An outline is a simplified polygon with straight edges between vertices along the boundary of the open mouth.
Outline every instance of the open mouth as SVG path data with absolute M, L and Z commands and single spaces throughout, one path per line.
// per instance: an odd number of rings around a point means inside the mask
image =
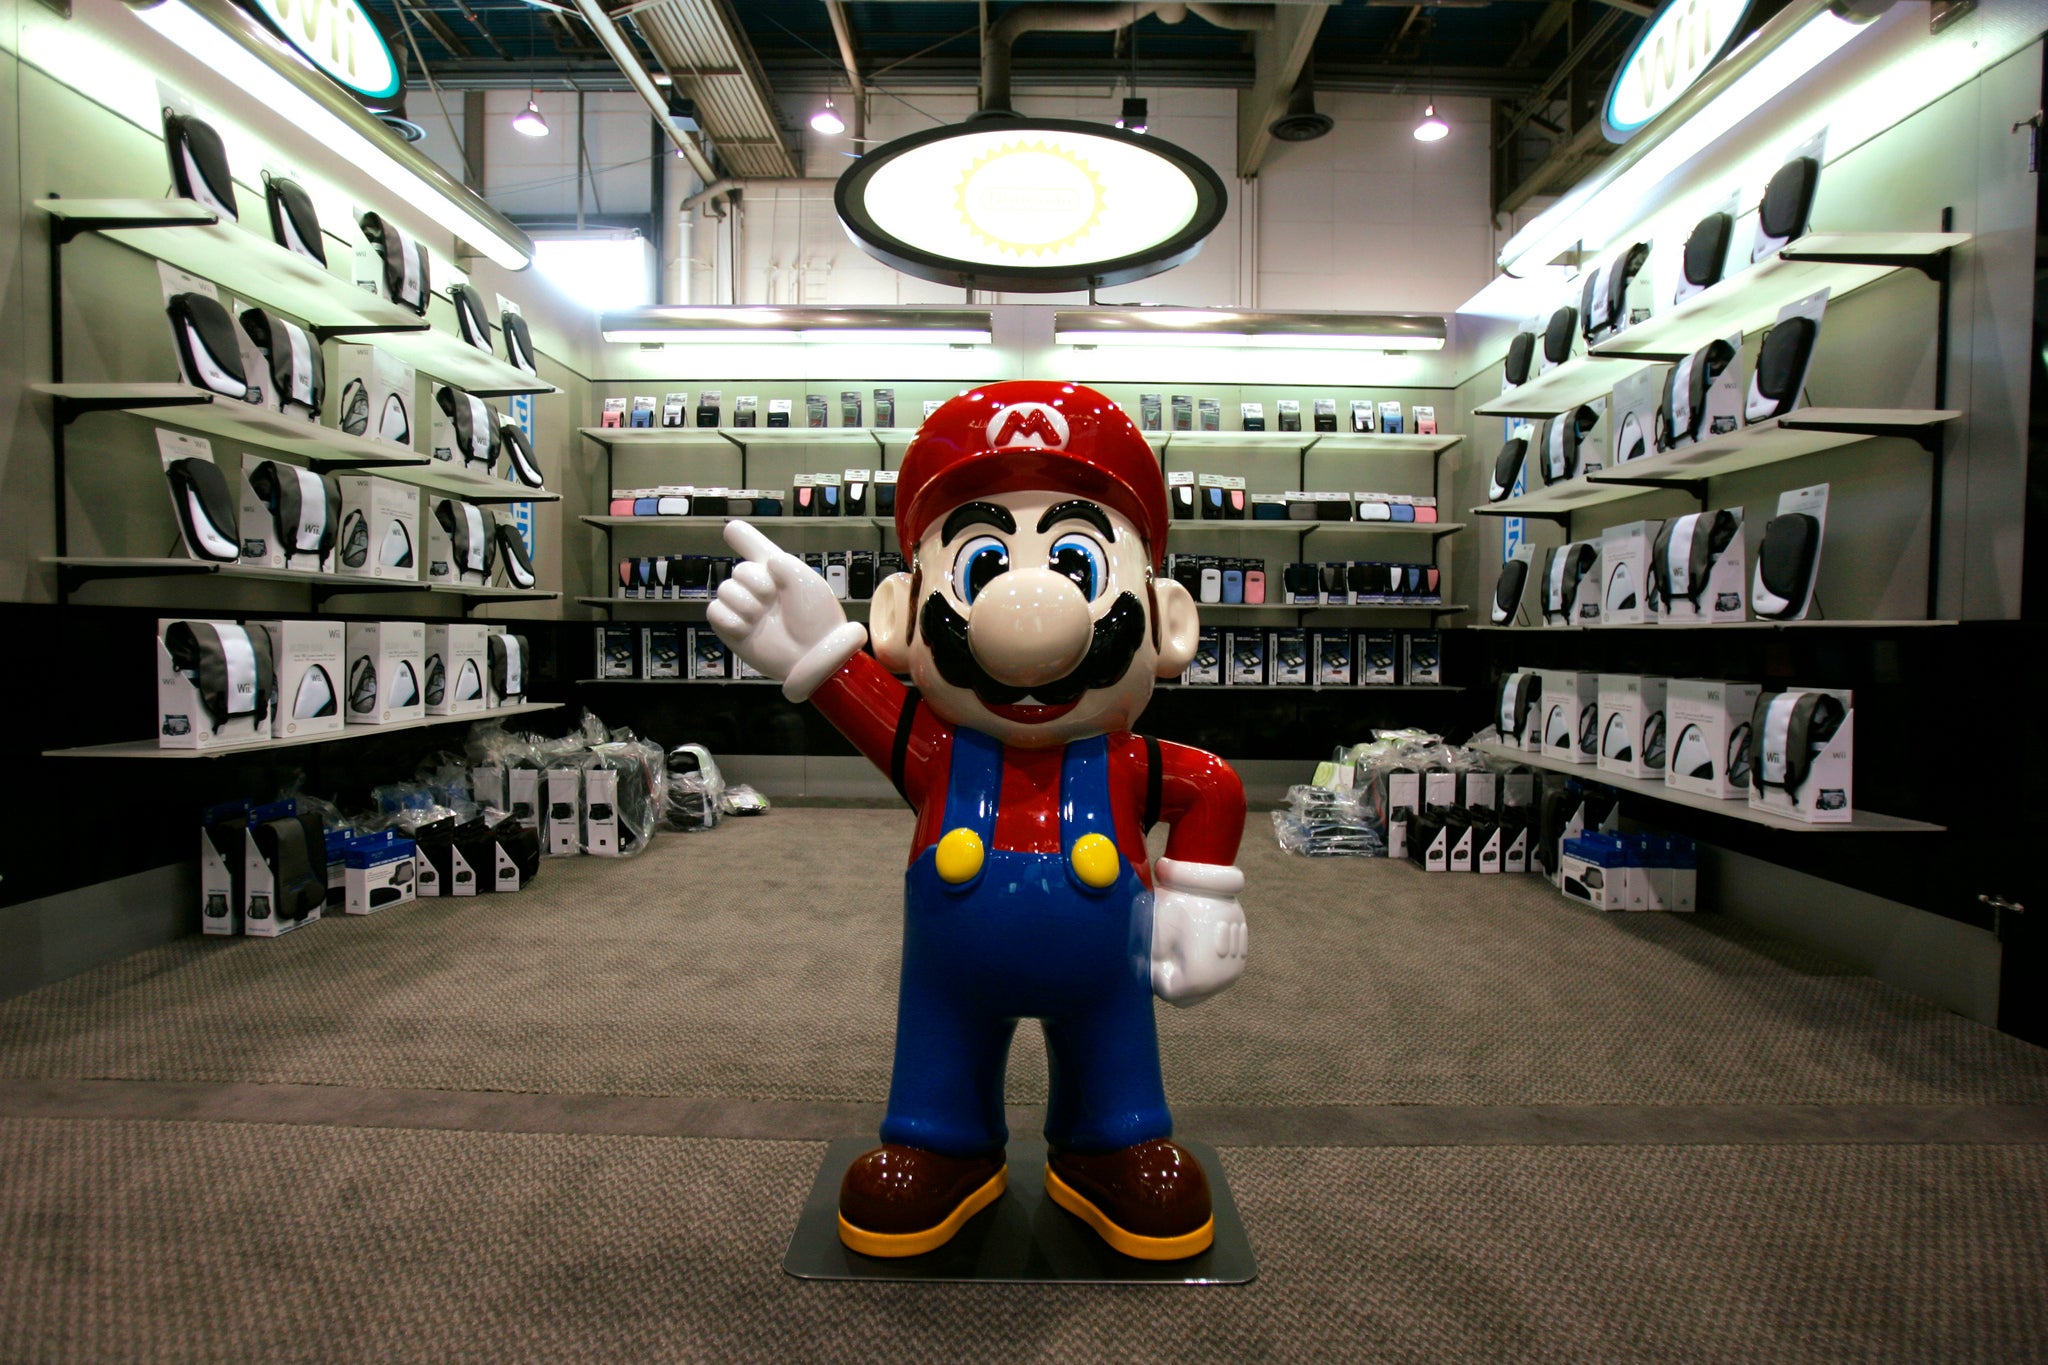
M 1078 705 L 1078 701 L 1051 705 L 1029 704 L 1015 704 L 999 705 L 983 701 L 984 705 L 990 713 L 1006 721 L 1025 725 L 1046 723 L 1060 718 L 1071 712 Z

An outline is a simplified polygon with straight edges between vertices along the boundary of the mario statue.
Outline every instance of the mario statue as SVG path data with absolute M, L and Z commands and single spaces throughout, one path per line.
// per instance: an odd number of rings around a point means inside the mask
M 1170 1138 L 1151 996 L 1187 1007 L 1230 985 L 1243 971 L 1248 943 L 1235 858 L 1246 812 L 1240 779 L 1215 755 L 1131 734 L 1158 678 L 1180 674 L 1197 650 L 1197 608 L 1185 589 L 1162 574 L 1169 510 L 1160 462 L 1127 415 L 1101 393 L 1076 385 L 1016 380 L 985 385 L 944 403 L 917 432 L 900 467 L 895 529 L 911 569 L 878 585 L 867 630 L 847 619 L 826 580 L 743 521 L 725 528 L 740 562 L 709 609 L 709 621 L 734 652 L 800 702 L 808 698 L 888 776 L 919 816 L 909 864 L 893 1078 L 879 1146 L 855 1160 L 841 1183 L 839 1231 L 847 1247 L 874 1257 L 914 1256 L 938 1248 L 1006 1190 L 1004 1075 L 1011 1037 L 1020 1019 L 1040 1020 L 1050 1057 L 1047 1193 L 1123 1254 L 1160 1261 L 1198 1255 L 1214 1240 L 1210 1192 L 1201 1164 Z M 1161 819 L 1173 827 L 1165 856 L 1148 863 L 1145 830 Z

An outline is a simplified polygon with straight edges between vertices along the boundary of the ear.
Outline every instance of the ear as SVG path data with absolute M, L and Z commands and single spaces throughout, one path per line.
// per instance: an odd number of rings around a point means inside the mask
M 1153 581 L 1152 591 L 1155 620 L 1159 644 L 1155 673 L 1160 678 L 1176 677 L 1187 668 L 1194 658 L 1198 647 L 1199 623 L 1197 606 L 1183 585 L 1169 577 Z
M 906 674 L 910 667 L 910 630 L 914 609 L 911 575 L 899 572 L 889 576 L 876 586 L 870 602 L 868 629 L 876 660 L 892 674 Z

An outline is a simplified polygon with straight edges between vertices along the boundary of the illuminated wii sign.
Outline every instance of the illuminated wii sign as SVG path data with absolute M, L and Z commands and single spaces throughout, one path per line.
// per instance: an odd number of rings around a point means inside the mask
M 392 108 L 398 101 L 402 85 L 401 72 L 381 31 L 359 0 L 241 0 L 306 61 L 373 109 Z
M 1028 292 L 1065 292 L 1128 282 L 1161 272 L 1192 257 L 1222 217 L 1228 199 L 1221 181 L 1204 162 L 1171 143 L 1098 124 L 1057 120 L 988 119 L 916 133 L 867 152 L 840 177 L 834 201 L 847 231 L 864 250 L 907 274 L 967 288 Z
M 1740 32 L 1752 0 L 1672 0 L 1645 29 L 1617 71 L 1604 109 L 1603 130 L 1610 141 L 1625 142 L 1675 101 L 1728 52 Z

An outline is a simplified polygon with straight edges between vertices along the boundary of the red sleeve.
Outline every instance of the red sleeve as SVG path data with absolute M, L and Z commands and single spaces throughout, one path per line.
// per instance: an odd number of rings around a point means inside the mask
M 901 790 L 914 808 L 922 809 L 936 760 L 951 732 L 920 700 L 913 709 L 905 707 L 911 695 L 904 683 L 883 669 L 870 653 L 858 652 L 810 697 L 821 713 L 893 782 L 900 777 Z M 899 731 L 907 724 L 908 731 L 898 752 Z
M 1224 760 L 1203 750 L 1161 741 L 1160 748 L 1162 773 L 1160 800 L 1161 819 L 1172 827 L 1165 856 L 1177 860 L 1228 866 L 1234 865 L 1245 822 L 1246 803 L 1241 779 Z

